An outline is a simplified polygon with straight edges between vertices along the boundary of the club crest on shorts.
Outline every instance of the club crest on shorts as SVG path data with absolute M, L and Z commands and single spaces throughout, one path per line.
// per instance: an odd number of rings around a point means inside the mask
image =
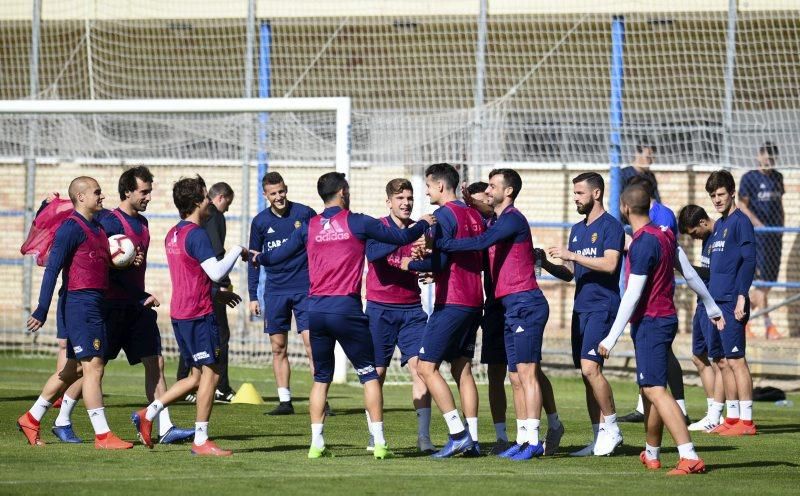
M 93 342 L 93 346 L 96 351 L 100 350 L 101 344 L 101 343 L 100 339 L 96 338 L 95 338 Z
M 598 232 L 597 234 L 596 232 L 591 235 L 591 243 L 595 243 L 597 241 L 598 237 Z

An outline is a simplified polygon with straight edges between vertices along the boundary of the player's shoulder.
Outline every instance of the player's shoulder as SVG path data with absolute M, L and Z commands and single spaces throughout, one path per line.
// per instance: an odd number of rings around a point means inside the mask
M 304 204 L 295 202 L 291 202 L 291 207 L 295 216 L 300 217 L 304 217 L 309 218 L 314 216 L 317 214 L 315 210 L 308 206 Z

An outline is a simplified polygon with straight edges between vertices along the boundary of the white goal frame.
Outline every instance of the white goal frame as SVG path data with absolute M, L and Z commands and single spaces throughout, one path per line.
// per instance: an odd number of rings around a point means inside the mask
M 345 174 L 349 179 L 351 156 L 351 101 L 350 97 L 278 98 L 236 98 L 158 99 L 82 100 L 0 100 L 0 115 L 9 114 L 27 115 L 78 114 L 208 114 L 223 113 L 227 114 L 248 113 L 333 111 L 336 116 L 335 159 L 335 170 Z M 347 360 L 341 347 L 337 344 L 333 383 L 345 383 L 347 379 Z M 249 165 L 245 164 L 243 168 L 243 183 L 249 190 Z M 243 195 L 243 210 L 249 218 L 249 206 L 248 195 Z M 248 222 L 243 222 L 242 242 L 247 243 Z M 243 287 L 246 287 L 246 271 L 242 271 Z M 26 268 L 25 277 L 30 281 L 30 270 Z M 30 204 L 25 207 L 33 209 L 31 193 Z M 31 160 L 28 167 L 36 167 Z M 242 305 L 242 311 L 246 312 L 246 305 Z M 35 173 L 30 171 L 31 177 Z

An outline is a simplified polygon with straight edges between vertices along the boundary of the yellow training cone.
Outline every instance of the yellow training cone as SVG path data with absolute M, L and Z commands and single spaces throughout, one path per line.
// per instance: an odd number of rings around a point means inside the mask
M 265 404 L 260 394 L 256 390 L 252 383 L 245 383 L 240 386 L 238 391 L 231 400 L 231 403 L 250 404 Z

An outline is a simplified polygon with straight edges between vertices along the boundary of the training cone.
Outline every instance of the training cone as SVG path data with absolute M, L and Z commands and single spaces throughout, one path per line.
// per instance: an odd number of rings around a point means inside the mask
M 256 405 L 265 404 L 261 396 L 257 391 L 252 383 L 245 383 L 240 386 L 238 391 L 231 400 L 231 403 L 248 404 L 252 404 Z

